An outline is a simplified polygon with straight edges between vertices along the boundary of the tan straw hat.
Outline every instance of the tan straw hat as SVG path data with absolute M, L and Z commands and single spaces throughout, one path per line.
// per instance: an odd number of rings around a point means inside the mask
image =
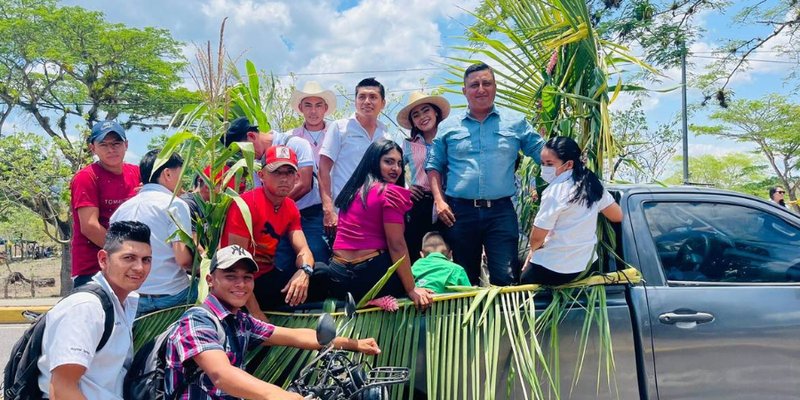
M 335 111 L 336 107 L 336 96 L 332 91 L 323 89 L 319 83 L 315 81 L 308 81 L 301 91 L 296 89 L 293 92 L 289 101 L 292 108 L 299 112 L 300 108 L 299 107 L 302 100 L 309 97 L 320 97 L 326 102 L 328 109 L 325 115 L 329 115 Z
M 443 96 L 426 95 L 420 91 L 414 91 L 409 96 L 409 104 L 399 111 L 396 118 L 396 122 L 402 127 L 410 130 L 412 127 L 409 117 L 411 110 L 416 106 L 427 103 L 437 106 L 441 111 L 441 119 L 443 120 L 447 118 L 450 112 L 450 104 Z

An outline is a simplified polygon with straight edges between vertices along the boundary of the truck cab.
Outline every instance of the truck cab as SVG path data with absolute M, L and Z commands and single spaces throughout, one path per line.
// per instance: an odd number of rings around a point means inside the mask
M 608 188 L 618 193 L 625 217 L 620 227 L 621 253 L 625 262 L 641 270 L 644 282 L 627 289 L 636 344 L 637 373 L 641 398 L 679 399 L 683 398 L 768 399 L 796 398 L 800 392 L 800 248 L 800 219 L 786 208 L 746 195 L 714 189 L 687 187 L 662 188 L 654 187 L 620 186 Z

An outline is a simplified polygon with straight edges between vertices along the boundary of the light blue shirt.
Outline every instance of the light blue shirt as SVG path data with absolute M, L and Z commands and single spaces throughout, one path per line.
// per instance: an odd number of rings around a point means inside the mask
M 516 190 L 514 178 L 514 167 L 519 151 L 533 158 L 535 162 L 540 163 L 540 154 L 543 144 L 541 137 L 521 114 L 499 109 L 495 106 L 482 122 L 476 121 L 467 110 L 464 114 L 451 116 L 440 125 L 425 167 L 426 171 L 435 170 L 446 174 L 446 196 L 465 199 L 485 199 L 492 200 L 514 195 Z

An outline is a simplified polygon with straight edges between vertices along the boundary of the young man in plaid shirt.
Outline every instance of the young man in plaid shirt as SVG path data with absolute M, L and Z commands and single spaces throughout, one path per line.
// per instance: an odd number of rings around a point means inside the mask
M 247 350 L 257 345 L 288 346 L 311 350 L 320 349 L 313 329 L 296 329 L 277 327 L 253 317 L 241 310 L 253 292 L 254 274 L 258 268 L 256 263 L 248 251 L 236 244 L 218 250 L 211 262 L 211 273 L 206 277 L 209 287 L 209 294 L 203 305 L 210 313 L 195 309 L 187 311 L 169 336 L 166 351 L 166 392 L 169 396 L 183 386 L 179 399 L 303 399 L 300 395 L 287 392 L 279 387 L 255 378 L 244 370 L 245 355 Z M 336 347 L 372 355 L 381 353 L 377 343 L 373 338 L 359 340 L 337 337 L 332 344 Z M 187 378 L 187 367 L 195 364 L 202 372 L 195 378 L 182 384 Z M 215 321 L 211 318 L 218 318 L 225 332 L 225 341 L 219 337 Z

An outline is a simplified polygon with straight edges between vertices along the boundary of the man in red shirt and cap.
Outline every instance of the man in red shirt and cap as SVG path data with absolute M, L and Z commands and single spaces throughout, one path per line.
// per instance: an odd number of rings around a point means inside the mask
M 254 256 L 259 268 L 255 275 L 256 279 L 254 293 L 246 304 L 249 313 L 259 319 L 267 320 L 261 309 L 273 308 L 285 304 L 295 306 L 306 301 L 310 277 L 313 272 L 314 259 L 301 228 L 299 210 L 293 201 L 287 197 L 294 187 L 298 178 L 297 157 L 293 150 L 285 146 L 272 146 L 267 151 L 264 165 L 258 173 L 262 186 L 241 194 L 241 198 L 247 206 L 250 212 L 243 212 L 236 202 L 231 205 L 221 237 L 220 246 L 238 245 L 244 247 Z M 278 243 L 284 235 L 289 240 L 297 256 L 295 264 L 297 270 L 287 281 L 278 278 L 282 275 L 274 267 L 274 258 Z M 252 237 L 245 219 L 248 219 L 252 230 Z

